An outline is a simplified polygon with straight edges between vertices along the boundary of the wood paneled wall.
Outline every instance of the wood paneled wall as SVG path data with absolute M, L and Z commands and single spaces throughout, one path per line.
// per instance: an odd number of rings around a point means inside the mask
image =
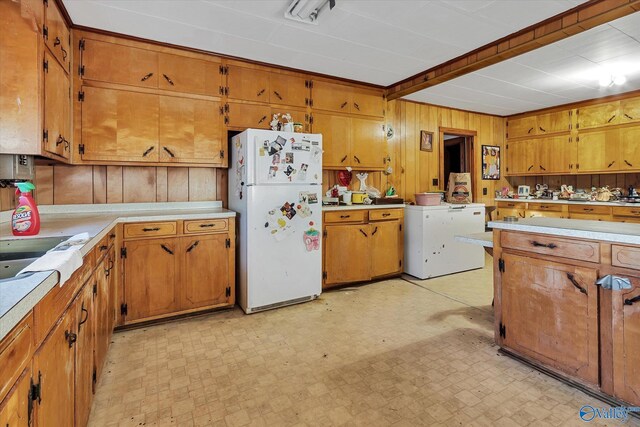
M 209 168 L 159 167 L 105 166 L 76 166 L 57 165 L 53 166 L 36 166 L 35 198 L 38 205 L 65 204 L 86 204 L 154 202 L 221 201 L 227 207 L 227 169 Z M 15 207 L 14 189 L 2 189 L 0 196 L 0 210 L 9 210 Z

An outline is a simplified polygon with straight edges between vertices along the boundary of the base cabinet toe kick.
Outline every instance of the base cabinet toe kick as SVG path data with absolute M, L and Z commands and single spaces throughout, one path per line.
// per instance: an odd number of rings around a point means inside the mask
M 623 405 L 640 406 L 640 246 L 577 238 L 571 238 L 531 232 L 494 229 L 494 268 L 495 340 L 501 348 L 514 355 L 583 387 Z

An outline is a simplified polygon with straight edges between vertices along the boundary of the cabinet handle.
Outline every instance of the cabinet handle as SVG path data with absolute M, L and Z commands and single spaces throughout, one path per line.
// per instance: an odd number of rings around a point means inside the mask
M 101 252 L 107 249 L 108 247 L 105 245 L 101 245 L 99 248 L 99 249 Z
M 68 55 L 67 51 L 61 46 L 60 48 L 63 56 L 63 60 L 66 60 Z
M 583 211 L 587 212 L 591 212 L 595 209 L 591 208 L 584 208 Z
M 551 249 L 553 249 L 557 248 L 557 245 L 553 243 L 545 244 L 535 241 L 531 241 L 531 245 L 535 247 L 543 247 Z
M 640 295 L 639 295 L 635 297 L 630 299 L 625 299 L 624 301 L 624 305 L 632 305 L 636 302 L 640 301 Z
M 341 159 L 341 163 L 342 163 L 347 159 L 347 155 L 346 155 Z
M 534 129 L 532 126 L 528 131 L 527 133 L 530 134 Z
M 372 232 L 372 236 L 376 234 L 378 230 L 378 227 L 375 227 L 374 231 Z
M 169 154 L 170 156 L 170 157 L 174 158 L 175 156 L 173 152 L 169 149 L 167 147 L 163 146 L 163 150 Z
M 528 171 L 532 171 L 531 170 L 534 166 L 535 165 L 531 165 L 528 169 Z
M 276 91 L 273 91 L 274 95 L 280 100 L 282 100 L 283 99 L 280 94 Z
M 142 229 L 142 231 L 147 232 L 155 231 L 159 231 L 160 229 L 159 227 L 147 228 L 146 227 Z
M 82 304 L 81 310 L 85 315 L 84 314 L 84 319 L 79 322 L 78 327 L 78 332 L 80 332 L 80 328 L 83 324 L 87 322 L 89 314 L 87 309 L 84 306 L 84 301 Z
M 573 285 L 575 287 L 582 293 L 586 295 L 588 295 L 587 290 L 578 283 L 573 274 L 569 273 L 567 273 L 567 277 Z
M 343 219 L 350 218 L 350 215 L 341 215 L 340 218 Z
M 216 225 L 212 223 L 208 223 L 210 224 L 200 224 L 199 227 L 202 228 L 206 228 L 213 227 Z
M 636 215 L 640 214 L 640 211 L 635 210 L 631 210 L 630 213 L 631 213 L 635 215 Z
M 613 161 L 610 163 L 609 162 L 608 168 L 610 168 L 615 162 L 615 160 Z
M 366 233 L 361 229 L 358 230 L 366 237 L 368 237 L 368 234 Z
M 260 97 L 265 91 L 265 89 L 260 90 L 257 94 L 257 97 Z
M 546 130 L 544 128 L 540 127 L 539 126 L 539 130 L 542 132 L 546 132 Z
M 624 160 L 625 164 L 626 164 L 631 167 L 633 167 L 633 164 L 632 164 L 626 160 Z
M 55 47 L 61 44 L 61 41 L 59 37 L 56 37 L 54 41 L 54 42 L 53 46 Z
M 611 123 L 612 121 L 616 116 L 615 114 L 611 116 L 611 117 L 607 122 L 607 123 Z
M 174 254 L 174 252 L 166 246 L 163 244 L 161 244 L 161 248 L 167 252 L 168 253 L 172 255 Z
M 199 241 L 195 241 L 192 245 L 190 245 L 188 249 L 185 251 L 188 253 L 192 251 L 199 243 Z
M 60 134 L 56 140 L 56 146 L 58 146 L 64 142 L 65 141 L 62 135 Z
M 353 104 L 355 108 L 359 111 L 360 111 L 359 105 L 358 104 L 354 102 Z
M 113 269 L 114 267 L 114 260 L 112 259 L 109 260 L 109 265 L 108 269 L 109 271 Z
M 152 77 L 154 73 L 152 72 L 150 73 L 149 73 L 142 77 L 141 80 L 143 82 L 147 80 L 151 77 Z
M 65 331 L 65 338 L 68 342 L 69 343 L 69 347 L 70 349 L 77 340 L 77 334 L 74 333 L 69 331 Z
M 382 217 L 387 217 L 391 215 L 391 213 L 384 213 L 383 212 Z
M 111 233 L 109 236 L 109 239 L 113 239 L 117 236 L 116 235 L 115 233 Z
M 143 157 L 145 157 L 156 147 L 152 146 L 150 147 L 143 153 Z
M 107 277 L 107 279 L 110 275 L 110 270 L 108 267 L 107 269 L 103 269 L 105 277 Z
M 264 116 L 258 121 L 258 124 L 261 124 L 265 119 L 266 121 L 266 118 L 268 117 Z
M 163 76 L 168 83 L 172 86 L 174 86 L 174 82 L 172 81 L 170 77 L 165 74 L 163 74 Z
M 634 120 L 634 118 L 625 113 L 624 116 L 629 119 L 632 120 Z
M 357 162 L 358 163 L 360 164 L 361 163 L 360 159 L 356 156 L 354 154 L 354 158 Z
M 520 218 L 525 218 L 525 214 L 524 213 L 520 213 L 519 211 L 518 216 L 522 217 Z
M 346 101 L 342 104 L 341 104 L 340 108 L 342 109 L 349 103 Z
M 546 169 L 541 165 L 539 165 L 539 166 L 542 171 L 546 171 Z

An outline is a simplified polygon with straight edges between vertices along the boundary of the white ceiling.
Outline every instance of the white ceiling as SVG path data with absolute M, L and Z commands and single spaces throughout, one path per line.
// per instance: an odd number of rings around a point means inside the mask
M 547 46 L 407 96 L 406 99 L 492 114 L 508 115 L 640 89 L 640 12 L 632 14 Z M 604 70 L 621 71 L 627 76 L 627 84 L 605 88 L 599 87 L 599 76 Z
M 446 0 L 438 1 L 412 0 L 338 0 L 335 9 L 323 11 L 316 26 L 284 20 L 284 10 L 291 0 L 236 1 L 208 0 L 62 0 L 75 24 L 204 50 L 382 85 L 389 85 L 578 5 L 585 0 Z M 447 93 L 447 100 L 467 96 L 455 89 Z M 501 107 L 500 112 L 511 111 L 512 101 Z M 431 94 L 423 93 L 419 97 L 443 96 L 435 92 Z

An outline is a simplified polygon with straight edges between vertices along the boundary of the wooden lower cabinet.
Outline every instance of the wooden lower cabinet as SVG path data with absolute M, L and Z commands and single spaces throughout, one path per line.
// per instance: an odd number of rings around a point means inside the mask
M 19 427 L 28 427 L 32 425 L 31 398 L 31 373 L 30 369 L 25 369 L 18 381 L 6 397 L 0 404 L 0 426 Z
M 591 384 L 598 384 L 599 366 L 598 289 L 595 283 L 597 279 L 597 270 L 577 267 L 535 258 L 503 253 L 504 270 L 502 274 L 501 301 L 501 328 L 504 328 L 503 346 L 513 350 L 525 356 L 544 362 L 545 364 Z
M 632 289 L 617 292 L 613 293 L 612 303 L 613 361 L 613 379 L 614 395 L 619 398 L 634 405 L 640 405 L 640 278 L 624 276 L 631 280 Z M 635 264 L 633 268 L 637 269 L 639 265 Z
M 371 273 L 372 277 L 379 277 L 402 272 L 404 241 L 404 234 L 402 230 L 402 223 L 398 221 L 379 221 L 370 223 L 371 241 Z
M 339 284 L 371 280 L 371 245 L 370 232 L 368 224 L 346 224 L 344 225 L 325 225 L 324 243 L 323 248 L 325 252 L 325 286 Z
M 99 376 L 102 370 L 106 356 L 115 322 L 115 315 L 113 307 L 113 294 L 115 286 L 115 275 L 114 271 L 115 251 L 113 247 L 98 265 L 94 274 L 93 283 L 95 306 L 95 360 L 93 366 L 96 372 L 96 376 Z
M 71 308 L 75 313 L 77 340 L 75 344 L 75 415 L 76 425 L 81 426 L 85 426 L 88 422 L 94 390 L 94 349 L 96 333 L 96 327 L 101 326 L 100 319 L 96 319 L 95 315 L 96 313 L 94 301 L 94 288 L 90 280 L 77 297 Z

